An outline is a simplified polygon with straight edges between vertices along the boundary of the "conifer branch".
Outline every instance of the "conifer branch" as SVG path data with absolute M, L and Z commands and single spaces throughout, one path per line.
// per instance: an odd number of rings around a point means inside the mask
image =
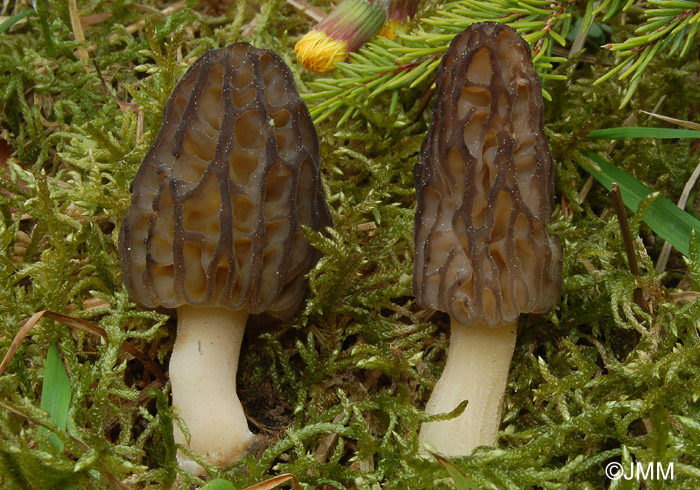
M 620 56 L 620 60 L 614 68 L 593 83 L 598 84 L 619 73 L 618 80 L 629 78 L 630 82 L 620 105 L 620 109 L 627 104 L 636 90 L 641 76 L 652 59 L 664 51 L 668 51 L 667 56 L 671 56 L 679 52 L 678 56 L 682 58 L 686 55 L 694 40 L 700 25 L 700 5 L 697 1 L 683 0 L 650 0 L 643 16 L 648 17 L 646 22 L 635 30 L 638 36 L 631 37 L 620 43 L 610 43 L 603 47 L 615 52 Z M 624 6 L 625 10 L 631 2 Z
M 491 0 L 484 2 L 473 0 L 454 0 L 448 2 L 434 15 L 418 19 L 412 32 L 408 34 L 399 32 L 393 40 L 378 36 L 357 52 L 351 53 L 348 62 L 339 62 L 330 77 L 318 78 L 308 84 L 314 91 L 304 97 L 310 104 L 311 113 L 317 123 L 343 109 L 338 125 L 361 112 L 371 99 L 387 92 L 391 93 L 390 114 L 395 113 L 399 90 L 430 84 L 442 56 L 454 36 L 474 22 L 493 21 L 510 24 L 532 46 L 534 66 L 542 80 L 566 80 L 566 76 L 552 72 L 556 64 L 568 61 L 567 57 L 554 55 L 553 48 L 567 46 L 567 37 L 574 28 L 574 16 L 581 18 L 580 31 L 585 33 L 595 21 L 606 22 L 632 6 L 632 0 L 570 0 L 560 1 L 538 0 Z M 636 89 L 642 74 L 654 56 L 666 50 L 671 55 L 678 53 L 681 57 L 687 54 L 700 24 L 700 7 L 695 0 L 650 0 L 644 13 L 648 21 L 636 31 L 639 35 L 618 43 L 602 46 L 618 53 L 621 59 L 609 72 L 594 82 L 599 84 L 619 73 L 619 79 L 629 78 L 630 82 L 621 103 L 621 107 L 627 104 Z M 543 88 L 543 97 L 550 99 L 548 92 Z
M 356 53 L 351 53 L 349 61 L 337 63 L 333 78 L 320 78 L 308 83 L 315 91 L 304 98 L 312 104 L 311 113 L 317 123 L 324 120 L 340 109 L 346 109 L 338 121 L 339 125 L 358 113 L 368 101 L 386 92 L 392 92 L 392 100 L 398 96 L 398 91 L 403 88 L 414 88 L 423 83 L 430 83 L 442 56 L 454 36 L 474 22 L 491 21 L 509 23 L 532 45 L 536 70 L 543 79 L 566 80 L 564 76 L 550 73 L 554 63 L 565 62 L 566 58 L 552 55 L 553 44 L 564 45 L 566 36 L 571 26 L 571 6 L 576 0 L 557 2 L 538 0 L 493 0 L 488 3 L 471 0 L 450 1 L 433 16 L 421 19 L 415 31 L 410 34 L 399 33 L 393 41 L 383 37 L 377 37 Z M 390 106 L 390 114 L 396 109 L 393 102 Z

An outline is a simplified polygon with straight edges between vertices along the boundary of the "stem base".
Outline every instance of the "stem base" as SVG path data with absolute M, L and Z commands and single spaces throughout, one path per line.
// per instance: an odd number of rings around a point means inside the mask
M 177 309 L 178 321 L 178 332 L 170 363 L 170 375 L 173 407 L 186 424 L 190 434 L 189 445 L 181 429 L 175 423 L 174 428 L 175 443 L 184 445 L 213 465 L 223 468 L 243 458 L 254 437 L 249 430 L 242 406 L 236 392 L 236 377 L 239 354 L 248 313 L 241 311 L 232 311 L 221 308 L 200 308 L 188 306 L 182 306 Z M 183 454 L 178 453 L 178 462 L 181 467 L 196 474 L 203 474 L 203 469 Z
M 468 327 L 452 319 L 450 346 L 445 367 L 426 406 L 426 413 L 435 414 L 450 412 L 465 399 L 469 402 L 464 412 L 452 420 L 425 423 L 421 426 L 418 444 L 429 443 L 439 452 L 448 456 L 470 455 L 477 446 L 494 444 L 499 429 L 503 399 L 516 338 L 517 323 L 492 328 L 480 325 Z

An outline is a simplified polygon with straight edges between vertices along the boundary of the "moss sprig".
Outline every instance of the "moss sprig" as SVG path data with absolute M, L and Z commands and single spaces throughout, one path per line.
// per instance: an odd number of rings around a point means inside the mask
M 477 20 L 498 19 L 515 24 L 537 50 L 537 65 L 553 103 L 546 105 L 547 132 L 557 168 L 557 205 L 550 231 L 560 238 L 564 251 L 564 294 L 556 310 L 546 315 L 521 318 L 498 444 L 453 462 L 483 488 L 605 488 L 611 485 L 602 471 L 609 461 L 675 463 L 676 478 L 662 488 L 694 488 L 700 480 L 700 407 L 698 257 L 673 254 L 666 274 L 656 274 L 653 266 L 661 245 L 642 221 L 643 208 L 630 218 L 641 265 L 641 276 L 631 275 L 608 192 L 594 184 L 590 189 L 573 156 L 576 148 L 599 152 L 675 202 L 698 159 L 692 141 L 637 141 L 611 144 L 588 139 L 589 131 L 647 117 L 620 107 L 634 79 L 636 84 L 626 108 L 652 110 L 696 123 L 700 90 L 693 77 L 698 65 L 690 15 L 655 40 L 659 51 L 620 81 L 614 75 L 594 86 L 606 73 L 645 54 L 642 48 L 621 59 L 591 46 L 576 55 L 568 50 L 589 26 L 599 26 L 609 45 L 655 33 L 657 19 L 676 19 L 676 7 L 657 2 L 640 7 L 624 0 L 565 2 L 459 1 L 425 1 L 416 21 L 393 41 L 378 38 L 330 77 L 304 80 L 321 141 L 324 185 L 334 218 L 334 230 L 306 235 L 325 255 L 309 276 L 311 291 L 299 317 L 284 324 L 248 329 L 238 385 L 263 445 L 235 468 L 210 471 L 207 478 L 224 477 L 241 489 L 282 472 L 293 472 L 305 488 L 412 489 L 455 487 L 443 468 L 432 456 L 418 452 L 417 430 L 430 389 L 442 370 L 448 345 L 447 316 L 418 308 L 411 295 L 414 196 L 412 172 L 430 116 L 432 76 L 445 46 L 464 25 Z M 206 483 L 177 469 L 167 386 L 120 349 L 127 341 L 164 368 L 172 347 L 174 326 L 167 316 L 139 309 L 122 289 L 116 236 L 128 202 L 130 181 L 161 123 L 163 102 L 189 63 L 209 47 L 251 36 L 294 64 L 293 44 L 311 22 L 304 11 L 276 2 L 240 2 L 214 19 L 204 6 L 187 5 L 176 17 L 145 13 L 121 2 L 80 4 L 80 15 L 112 14 L 87 28 L 85 44 L 100 72 L 78 59 L 67 12 L 49 8 L 0 34 L 0 356 L 7 352 L 25 319 L 45 308 L 103 327 L 105 338 L 45 318 L 25 337 L 0 381 L 0 488 L 183 488 Z M 67 430 L 59 430 L 40 406 L 48 344 L 56 343 L 70 380 L 72 395 Z M 47 436 L 55 431 L 67 450 L 59 453 Z M 643 306 L 635 303 L 635 290 L 642 290 Z

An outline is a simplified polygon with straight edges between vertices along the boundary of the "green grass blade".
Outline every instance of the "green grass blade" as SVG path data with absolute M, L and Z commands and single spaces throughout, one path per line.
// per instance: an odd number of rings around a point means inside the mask
M 61 360 L 56 346 L 52 343 L 49 347 L 46 360 L 40 407 L 49 413 L 54 424 L 62 430 L 66 429 L 68 413 L 71 395 L 71 387 L 69 379 L 64 366 Z M 50 434 L 49 439 L 59 450 L 63 450 L 63 442 L 54 434 Z
M 202 490 L 236 490 L 235 486 L 231 483 L 223 479 L 216 479 L 211 481 L 202 488 Z
M 6 20 L 0 24 L 0 34 L 6 31 L 11 27 L 22 19 L 36 12 L 32 9 L 30 9 L 18 13 L 10 17 Z
M 608 139 L 612 140 L 619 139 L 627 139 L 648 137 L 661 139 L 664 138 L 700 138 L 700 131 L 684 129 L 662 128 L 638 127 L 622 127 L 618 128 L 612 128 L 590 131 L 589 136 L 594 139 Z
M 480 490 L 477 484 L 449 460 L 438 454 L 431 452 L 431 453 L 445 469 L 454 481 L 458 490 Z
M 692 229 L 700 234 L 700 221 L 679 208 L 665 197 L 658 197 L 644 215 L 643 220 L 655 233 L 668 242 L 685 256 L 689 257 L 689 246 Z M 652 190 L 622 170 L 616 167 L 595 153 L 588 151 L 579 151 L 581 155 L 591 160 L 599 167 L 600 171 L 581 161 L 577 161 L 582 168 L 588 172 L 609 190 L 615 181 L 619 184 L 624 203 L 635 213 L 640 202 L 650 194 Z

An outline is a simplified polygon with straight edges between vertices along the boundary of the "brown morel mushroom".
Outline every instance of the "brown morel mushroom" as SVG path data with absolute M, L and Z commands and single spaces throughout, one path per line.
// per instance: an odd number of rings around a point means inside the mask
M 283 319 L 295 313 L 307 291 L 305 275 L 317 260 L 317 254 L 304 236 L 302 225 L 318 230 L 332 223 L 321 187 L 318 138 L 307 108 L 300 98 L 290 70 L 276 54 L 240 42 L 231 46 L 209 51 L 196 61 L 177 85 L 165 107 L 162 127 L 132 183 L 132 202 L 120 232 L 120 253 L 125 284 L 133 299 L 143 307 L 178 313 L 178 333 L 170 363 L 173 404 L 190 431 L 189 449 L 221 468 L 243 457 L 252 439 L 236 390 L 236 370 L 247 315 L 264 313 Z M 180 453 L 180 465 L 201 474 L 201 468 Z M 187 445 L 183 433 L 175 427 L 176 442 Z
M 447 455 L 469 455 L 478 445 L 493 444 L 497 435 L 508 372 L 516 339 L 517 319 L 520 313 L 548 311 L 557 303 L 561 286 L 561 254 L 557 239 L 547 236 L 547 222 L 553 210 L 553 165 L 543 125 L 543 109 L 540 81 L 532 65 L 529 47 L 511 27 L 496 23 L 473 24 L 453 40 L 438 69 L 435 106 L 429 131 L 425 139 L 415 171 L 418 205 L 415 217 L 415 255 L 413 287 L 418 304 L 450 313 L 452 338 L 445 367 L 425 410 L 432 415 L 452 411 L 462 400 L 469 400 L 465 412 L 455 419 L 423 424 L 418 439 Z

